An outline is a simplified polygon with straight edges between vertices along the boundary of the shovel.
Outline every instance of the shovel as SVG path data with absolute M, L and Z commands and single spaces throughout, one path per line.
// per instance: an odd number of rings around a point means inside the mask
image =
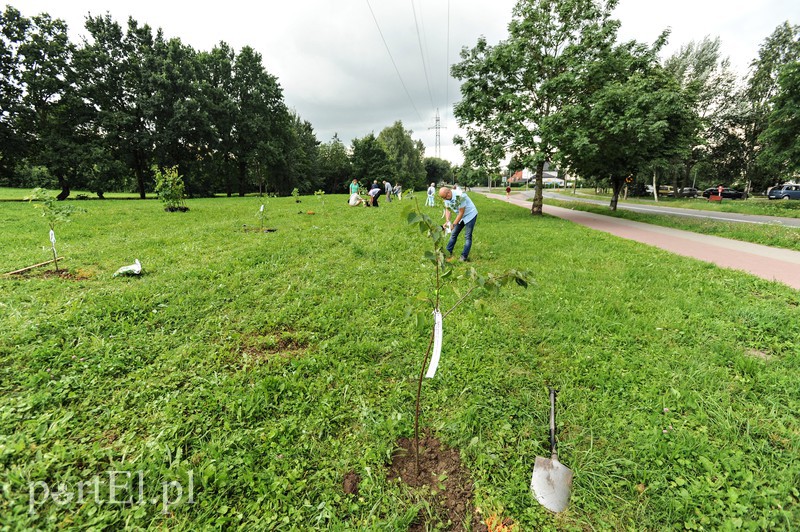
M 555 429 L 555 403 L 556 391 L 551 387 L 549 391 L 550 401 L 550 436 L 551 456 L 550 460 L 540 456 L 536 456 L 531 482 L 531 490 L 538 502 L 550 511 L 558 513 L 564 511 L 568 505 L 572 484 L 573 472 L 568 468 L 559 462 L 556 448 Z

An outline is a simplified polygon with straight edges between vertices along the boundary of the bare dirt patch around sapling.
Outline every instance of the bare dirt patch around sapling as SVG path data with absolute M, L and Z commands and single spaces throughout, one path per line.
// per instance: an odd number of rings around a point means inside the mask
M 402 438 L 397 441 L 397 448 L 388 467 L 388 479 L 403 483 L 408 486 L 413 494 L 428 503 L 429 512 L 421 511 L 410 527 L 409 531 L 425 531 L 430 525 L 435 528 L 444 527 L 448 530 L 457 531 L 467 530 L 467 523 L 471 523 L 471 531 L 484 531 L 488 530 L 475 510 L 472 500 L 473 496 L 473 484 L 469 472 L 462 466 L 458 449 L 449 449 L 432 436 L 425 436 L 420 439 L 419 475 L 417 473 L 415 455 L 415 447 L 413 438 Z

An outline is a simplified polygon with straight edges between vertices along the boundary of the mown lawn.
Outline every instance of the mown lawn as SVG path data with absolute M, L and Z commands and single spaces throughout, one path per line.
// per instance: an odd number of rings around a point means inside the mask
M 157 201 L 81 201 L 86 211 L 56 229 L 58 249 L 72 277 L 0 277 L 0 529 L 93 528 L 406 530 L 417 518 L 438 531 L 462 526 L 445 521 L 427 493 L 387 479 L 386 468 L 399 438 L 413 435 L 414 395 L 430 329 L 417 327 L 414 314 L 430 310 L 415 295 L 432 287 L 433 267 L 422 259 L 429 242 L 404 222 L 404 200 L 373 209 L 347 208 L 345 196 L 325 196 L 324 207 L 318 198 L 247 198 L 190 200 L 188 213 L 165 213 Z M 470 264 L 455 265 L 456 276 L 473 267 L 482 272 L 530 269 L 536 282 L 527 289 L 508 287 L 477 305 L 463 305 L 445 320 L 443 357 L 436 376 L 423 384 L 423 428 L 459 452 L 473 479 L 476 512 L 512 519 L 520 529 L 789 529 L 800 523 L 800 386 L 800 293 L 785 286 L 691 260 L 548 217 L 532 219 L 525 209 L 473 195 L 480 212 Z M 559 457 L 575 474 L 570 508 L 558 517 L 539 506 L 528 491 L 535 455 L 548 456 L 548 387 L 558 388 Z M 1 273 L 49 259 L 48 227 L 29 203 L 0 203 Z M 139 258 L 146 272 L 139 278 L 112 277 L 114 270 Z M 260 203 L 266 203 L 268 233 L 243 232 L 242 225 L 257 226 Z M 442 292 L 448 308 L 469 285 L 461 279 Z M 357 494 L 344 493 L 343 478 L 354 471 L 360 478 Z M 118 490 L 111 501 L 109 473 L 115 470 Z

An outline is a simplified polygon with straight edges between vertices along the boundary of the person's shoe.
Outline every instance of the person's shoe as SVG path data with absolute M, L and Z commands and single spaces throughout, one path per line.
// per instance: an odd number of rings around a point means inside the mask
M 458 258 L 459 262 L 468 262 L 468 260 L 467 258 L 463 256 L 459 256 Z
M 450 256 L 446 258 L 446 262 L 451 263 L 455 258 L 454 256 Z

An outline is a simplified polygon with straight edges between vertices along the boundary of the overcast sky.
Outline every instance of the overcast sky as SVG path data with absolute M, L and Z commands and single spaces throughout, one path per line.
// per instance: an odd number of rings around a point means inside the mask
M 491 45 L 505 38 L 515 0 L 291 0 L 274 1 L 230 0 L 223 2 L 163 0 L 24 0 L 10 3 L 28 17 L 41 13 L 67 21 L 74 43 L 86 34 L 83 25 L 86 14 L 102 15 L 107 12 L 124 27 L 129 16 L 154 28 L 162 28 L 167 38 L 177 37 L 198 50 L 207 50 L 223 40 L 237 50 L 248 44 L 262 55 L 264 67 L 280 81 L 287 105 L 312 124 L 320 142 L 329 142 L 335 132 L 348 147 L 353 138 L 376 133 L 398 120 L 426 145 L 426 156 L 435 156 L 435 116 L 440 113 L 440 156 L 459 164 L 463 158 L 451 139 L 458 132 L 451 106 L 459 99 L 458 82 L 448 77 L 448 65 L 458 61 L 461 47 L 472 47 L 483 34 Z M 620 38 L 650 43 L 665 29 L 671 28 L 668 56 L 690 41 L 701 41 L 705 36 L 720 37 L 723 53 L 742 76 L 764 40 L 784 21 L 800 25 L 800 0 L 673 0 L 665 3 L 648 0 L 620 0 L 615 16 L 621 21 Z

